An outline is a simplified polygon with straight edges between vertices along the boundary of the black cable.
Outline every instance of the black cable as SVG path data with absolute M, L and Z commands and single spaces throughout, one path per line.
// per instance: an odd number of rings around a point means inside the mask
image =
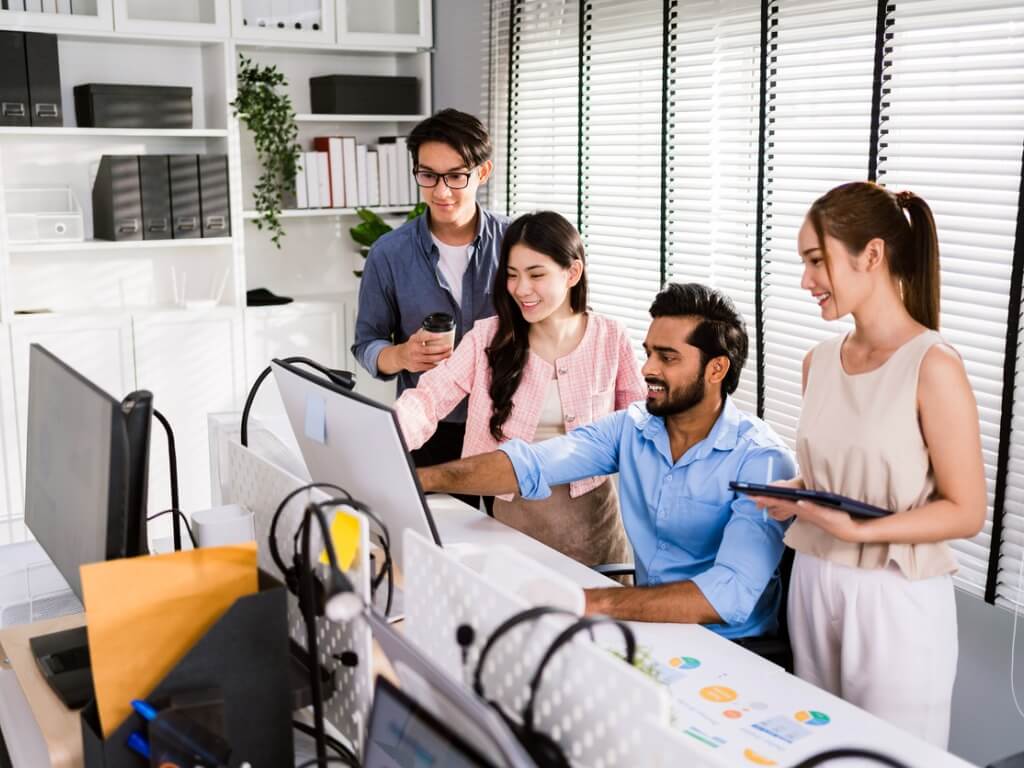
M 173 431 L 168 420 L 157 409 L 153 409 L 153 415 L 160 423 L 165 431 L 168 447 L 169 475 L 171 503 L 171 509 L 180 511 L 177 459 L 175 441 Z M 173 521 L 173 542 L 175 551 L 181 551 L 181 533 L 177 515 Z M 189 530 L 190 537 L 195 545 L 195 540 Z
M 351 372 L 342 370 L 330 369 L 310 359 L 298 356 L 284 358 L 278 361 L 292 365 L 303 364 L 322 374 L 331 382 L 336 385 L 350 390 L 354 388 L 355 378 Z M 260 385 L 272 371 L 272 366 L 267 366 L 259 375 L 248 392 L 241 416 L 241 430 L 240 441 L 243 446 L 248 446 L 248 421 L 250 412 Z
M 329 734 L 325 734 L 325 739 L 328 746 L 336 751 L 340 757 L 347 761 L 349 765 L 358 768 L 359 764 L 358 756 L 346 745 Z M 302 722 L 293 720 L 292 724 L 295 729 L 309 736 L 315 737 L 316 733 L 315 728 Z
M 806 758 L 793 768 L 813 768 L 827 761 L 851 757 L 864 758 L 892 768 L 909 768 L 905 763 L 876 751 L 868 749 L 854 747 L 852 748 L 837 748 L 824 751 Z
M 187 518 L 181 510 L 175 508 L 173 509 L 168 509 L 150 516 L 146 518 L 148 522 L 167 514 L 174 514 L 175 523 L 177 523 L 179 516 L 184 525 L 194 548 L 198 549 L 198 544 Z M 180 542 L 176 542 L 175 551 L 180 551 Z M 180 529 L 177 537 L 180 538 Z
M 348 765 L 353 765 L 343 758 L 336 756 L 327 756 L 325 759 L 323 764 L 336 763 L 340 763 Z M 302 763 L 295 768 L 312 768 L 313 766 L 317 766 L 321 764 L 318 758 L 313 758 Z

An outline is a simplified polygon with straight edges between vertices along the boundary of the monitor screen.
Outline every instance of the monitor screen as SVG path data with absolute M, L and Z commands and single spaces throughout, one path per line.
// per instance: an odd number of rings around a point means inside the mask
M 25 523 L 78 597 L 83 597 L 78 566 L 124 555 L 126 547 L 125 524 L 129 452 L 128 438 L 120 402 L 97 387 L 38 344 L 30 348 L 29 398 L 27 436 L 25 507 Z
M 409 527 L 437 544 L 441 543 L 394 413 L 390 408 L 334 384 L 323 377 L 279 360 L 273 360 L 272 369 L 291 425 L 312 480 L 337 484 L 363 503 L 388 526 L 393 558 L 400 567 L 403 562 L 403 531 Z
M 376 685 L 363 759 L 363 768 L 493 768 L 491 764 L 409 697 L 384 678 L 378 677 Z

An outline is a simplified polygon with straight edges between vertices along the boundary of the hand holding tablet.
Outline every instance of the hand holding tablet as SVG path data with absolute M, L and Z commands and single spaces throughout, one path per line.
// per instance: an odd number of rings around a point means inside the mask
M 777 498 L 793 501 L 807 501 L 827 507 L 847 512 L 853 517 L 866 518 L 874 518 L 891 515 L 891 511 L 834 493 L 777 485 L 772 485 L 739 481 L 732 481 L 728 484 L 732 490 L 749 495 Z

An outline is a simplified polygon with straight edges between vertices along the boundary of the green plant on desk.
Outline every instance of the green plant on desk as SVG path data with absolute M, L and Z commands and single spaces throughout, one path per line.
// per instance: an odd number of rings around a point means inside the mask
M 350 228 L 351 237 L 360 247 L 360 254 L 365 260 L 371 247 L 379 237 L 393 230 L 376 212 L 366 208 L 357 208 L 356 213 L 361 220 L 357 226 Z M 427 208 L 426 203 L 420 202 L 408 213 L 405 220 L 410 221 L 423 214 Z M 353 270 L 355 276 L 359 277 L 363 275 L 363 270 Z

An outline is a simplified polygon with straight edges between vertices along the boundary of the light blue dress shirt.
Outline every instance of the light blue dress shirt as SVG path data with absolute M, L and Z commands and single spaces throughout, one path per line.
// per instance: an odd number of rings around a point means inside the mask
M 790 450 L 766 423 L 739 410 L 728 397 L 709 435 L 673 463 L 664 418 L 650 415 L 642 402 L 559 437 L 531 445 L 517 438 L 500 446 L 512 461 L 522 497 L 532 500 L 549 496 L 550 487 L 591 476 L 618 473 L 622 519 L 633 549 L 638 586 L 692 580 L 726 623 L 708 627 L 730 639 L 776 632 L 780 591 L 777 570 L 783 549 L 784 524 L 766 518 L 750 499 L 729 489 L 729 481 L 767 482 L 796 476 L 796 465 Z

